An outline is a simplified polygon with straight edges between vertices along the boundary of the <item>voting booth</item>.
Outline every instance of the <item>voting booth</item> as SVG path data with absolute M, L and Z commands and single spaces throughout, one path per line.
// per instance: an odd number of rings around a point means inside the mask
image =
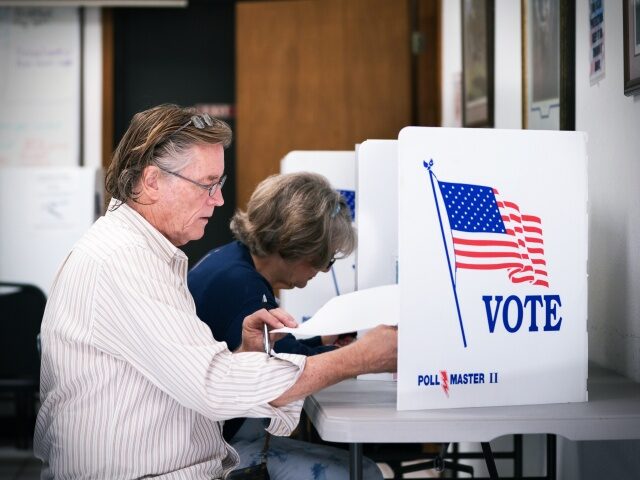
M 398 410 L 572 402 L 587 401 L 587 169 L 586 134 L 577 132 L 407 127 L 399 134 L 399 262 L 400 310 L 397 402 Z
M 307 335 L 343 333 L 353 324 L 364 330 L 380 323 L 399 324 L 397 406 L 399 410 L 578 402 L 587 401 L 587 242 L 588 238 L 586 134 L 578 132 L 405 127 L 397 140 L 368 140 L 359 146 L 356 157 L 358 249 L 356 253 L 357 292 L 335 299 L 336 293 L 309 288 L 283 292 L 285 310 L 299 307 L 315 316 L 299 329 L 280 329 Z M 307 163 L 296 159 L 296 169 L 324 173 L 337 188 L 345 188 L 336 177 L 322 171 L 322 152 L 304 152 Z M 348 174 L 347 163 L 338 163 L 343 174 Z

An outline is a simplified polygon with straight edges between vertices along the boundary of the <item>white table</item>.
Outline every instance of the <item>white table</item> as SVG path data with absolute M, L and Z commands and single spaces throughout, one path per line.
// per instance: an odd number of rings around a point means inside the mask
M 500 436 L 514 434 L 555 434 L 574 440 L 613 440 L 640 439 L 640 385 L 610 371 L 590 365 L 588 382 L 589 402 L 579 403 L 409 411 L 396 411 L 396 382 L 348 380 L 328 388 L 306 399 L 304 409 L 322 439 L 326 441 L 349 443 L 351 452 L 350 465 L 352 479 L 361 479 L 362 443 L 480 442 L 485 444 Z

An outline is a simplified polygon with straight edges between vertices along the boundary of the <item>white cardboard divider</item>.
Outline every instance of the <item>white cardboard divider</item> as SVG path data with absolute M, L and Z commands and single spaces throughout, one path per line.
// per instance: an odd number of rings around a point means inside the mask
M 400 295 L 399 354 L 397 406 L 398 410 L 574 402 L 587 401 L 587 171 L 586 134 L 575 132 L 407 127 L 399 135 L 399 273 Z
M 356 211 L 356 222 L 358 233 L 358 244 L 356 256 L 356 284 L 358 289 L 363 289 L 397 283 L 398 239 L 398 140 L 367 140 L 360 145 L 356 154 L 358 201 Z
M 309 318 L 330 299 L 339 294 L 355 291 L 355 253 L 343 259 L 338 259 L 329 272 L 319 272 L 316 277 L 311 280 L 304 289 L 280 290 L 280 305 L 300 323 Z M 353 199 L 357 202 L 355 188 L 355 151 L 292 151 L 281 160 L 281 173 L 288 173 L 304 171 L 318 173 L 325 176 L 334 188 Z
M 398 140 L 366 140 L 356 149 L 356 162 L 358 199 L 356 211 L 356 222 L 358 233 L 358 245 L 356 253 L 356 284 L 358 290 L 397 283 L 398 243 Z M 358 375 L 358 380 L 395 380 L 398 375 L 389 373 Z M 358 331 L 358 338 L 367 332 L 366 330 Z

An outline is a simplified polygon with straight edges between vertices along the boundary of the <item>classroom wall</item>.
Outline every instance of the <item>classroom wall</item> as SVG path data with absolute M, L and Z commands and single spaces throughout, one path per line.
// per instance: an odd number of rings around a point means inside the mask
M 576 129 L 588 132 L 590 218 L 589 241 L 589 358 L 640 382 L 640 262 L 638 256 L 640 249 L 640 191 L 638 184 L 640 174 L 640 96 L 626 97 L 623 93 L 623 63 L 622 2 L 618 0 L 604 0 L 605 78 L 592 87 L 589 81 L 589 17 L 588 2 L 576 2 Z
M 623 85 L 622 1 L 604 0 L 606 75 L 598 84 L 591 86 L 589 79 L 589 21 L 588 2 L 576 1 L 576 129 L 588 132 L 590 222 L 589 235 L 589 302 L 588 307 L 589 359 L 619 372 L 640 382 L 640 263 L 637 259 L 640 248 L 640 224 L 637 213 L 640 209 L 640 190 L 637 185 L 640 175 L 640 97 L 624 97 Z M 521 128 L 521 40 L 520 3 L 509 0 L 495 0 L 495 122 L 497 128 Z M 640 470 L 640 458 L 635 454 L 640 446 L 639 441 L 575 442 L 560 438 L 558 442 L 558 478 L 591 480 L 601 478 L 628 479 Z M 458 84 L 462 67 L 461 52 L 460 2 L 443 1 L 443 41 L 442 98 L 443 126 L 460 126 L 459 101 L 460 89 Z M 528 467 L 542 473 L 542 436 L 530 436 L 526 446 L 527 458 L 537 457 L 538 463 Z
M 640 263 L 637 258 L 640 247 L 640 224 L 637 213 L 640 206 L 640 191 L 636 184 L 640 176 L 640 96 L 625 98 L 623 91 L 622 3 L 616 0 L 604 0 L 606 77 L 596 85 L 591 86 L 589 80 L 589 23 L 588 2 L 576 2 L 576 129 L 588 132 L 590 218 L 589 241 L 589 359 L 640 382 Z M 495 0 L 495 119 L 497 128 L 521 128 L 521 41 L 520 2 Z M 460 2 L 443 2 L 443 126 L 460 126 L 458 77 L 462 69 L 461 54 Z

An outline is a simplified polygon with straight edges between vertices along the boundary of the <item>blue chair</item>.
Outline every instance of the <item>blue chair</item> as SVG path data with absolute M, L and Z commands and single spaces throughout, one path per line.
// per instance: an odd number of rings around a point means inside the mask
M 46 296 L 38 287 L 25 284 L 0 282 L 0 399 L 13 402 L 15 407 L 15 443 L 18 448 L 26 448 L 30 446 L 33 433 L 39 389 L 40 359 L 38 348 L 38 337 L 46 303 Z

